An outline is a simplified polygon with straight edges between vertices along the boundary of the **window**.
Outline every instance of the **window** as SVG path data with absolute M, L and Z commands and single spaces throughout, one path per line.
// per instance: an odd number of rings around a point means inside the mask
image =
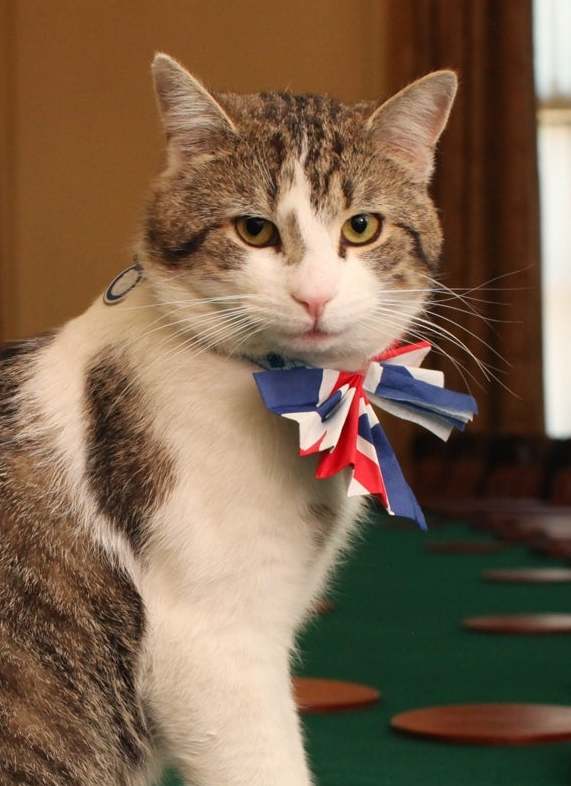
M 546 429 L 551 437 L 571 437 L 571 0 L 535 0 L 534 13 L 536 84 L 538 103 L 538 139 L 541 206 L 544 376 Z

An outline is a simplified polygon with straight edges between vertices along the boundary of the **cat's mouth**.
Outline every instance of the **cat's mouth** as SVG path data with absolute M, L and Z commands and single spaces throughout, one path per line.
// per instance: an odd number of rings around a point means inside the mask
M 345 343 L 347 335 L 347 329 L 335 330 L 325 329 L 323 326 L 315 325 L 296 331 L 283 330 L 278 332 L 276 338 L 286 353 L 303 353 L 326 352 L 340 346 L 341 343 Z
M 341 332 L 335 332 L 322 330 L 322 329 L 314 327 L 297 335 L 295 338 L 306 341 L 314 342 L 336 338 L 341 335 Z
M 343 336 L 344 331 L 331 331 L 316 327 L 313 327 L 304 331 L 290 335 L 286 338 L 290 344 L 299 351 L 306 348 L 320 348 L 318 349 L 328 348 L 335 344 L 339 338 Z

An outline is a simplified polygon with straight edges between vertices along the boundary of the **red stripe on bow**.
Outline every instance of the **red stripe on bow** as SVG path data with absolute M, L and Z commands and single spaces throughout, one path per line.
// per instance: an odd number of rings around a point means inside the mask
M 354 468 L 354 475 L 356 480 L 371 493 L 379 496 L 382 503 L 386 507 L 388 503 L 386 488 L 379 465 L 359 450 L 357 444 L 359 433 L 360 401 L 367 405 L 369 401 L 363 389 L 364 376 L 359 373 L 340 372 L 339 376 L 331 395 L 345 385 L 355 390 L 346 419 L 335 447 L 321 456 L 316 471 L 316 477 L 321 479 L 331 477 L 347 467 Z
M 420 341 L 413 344 L 395 344 L 372 358 L 371 360 L 379 362 L 384 361 L 422 349 L 430 349 L 432 345 L 427 341 Z

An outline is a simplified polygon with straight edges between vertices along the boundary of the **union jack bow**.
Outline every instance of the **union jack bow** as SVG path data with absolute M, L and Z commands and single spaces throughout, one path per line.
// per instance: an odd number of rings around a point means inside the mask
M 322 453 L 316 471 L 316 478 L 327 478 L 349 467 L 351 472 L 348 488 L 348 496 L 374 494 L 390 514 L 414 519 L 424 530 L 426 526 L 424 515 L 404 477 L 394 453 L 380 424 L 371 403 L 392 414 L 419 424 L 446 441 L 453 428 L 463 429 L 478 411 L 474 397 L 445 389 L 443 372 L 419 368 L 432 346 L 426 341 L 390 349 L 374 357 L 364 372 L 350 372 L 310 367 L 272 355 L 256 362 L 268 370 L 254 373 L 254 377 L 265 406 L 275 413 L 298 422 L 300 434 L 300 456 Z

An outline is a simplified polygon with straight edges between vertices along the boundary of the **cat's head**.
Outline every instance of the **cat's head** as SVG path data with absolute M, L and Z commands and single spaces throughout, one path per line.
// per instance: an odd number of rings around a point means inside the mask
M 427 192 L 436 144 L 448 118 L 458 82 L 453 71 L 438 71 L 417 81 L 384 103 L 344 104 L 329 97 L 284 93 L 212 94 L 170 57 L 160 54 L 153 61 L 155 85 L 168 143 L 167 168 L 156 181 L 147 210 L 142 256 L 152 287 L 176 330 L 195 336 L 195 343 L 230 353 L 260 355 L 272 351 L 318 364 L 361 363 L 402 336 L 423 307 L 442 245 L 438 216 Z

